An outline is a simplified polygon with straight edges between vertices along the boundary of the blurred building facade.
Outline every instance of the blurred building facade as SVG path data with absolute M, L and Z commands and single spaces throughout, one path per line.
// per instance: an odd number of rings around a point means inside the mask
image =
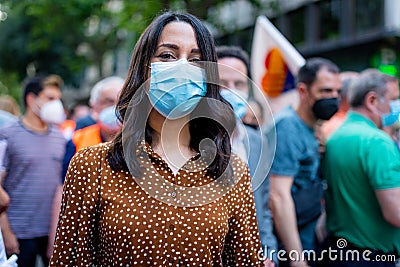
M 370 67 L 376 67 L 387 73 L 400 77 L 400 18 L 399 14 L 400 8 L 400 1 L 395 0 L 287 0 L 272 1 L 276 7 L 263 12 L 271 21 L 300 52 L 305 58 L 320 56 L 332 59 L 344 70 L 351 70 L 358 71 Z M 249 26 L 237 33 L 235 38 L 229 35 L 217 37 L 217 43 L 221 44 L 228 43 L 241 45 L 250 52 L 252 33 L 255 26 Z

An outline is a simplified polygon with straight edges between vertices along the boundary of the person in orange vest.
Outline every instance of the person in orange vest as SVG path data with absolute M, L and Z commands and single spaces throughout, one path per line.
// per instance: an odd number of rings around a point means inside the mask
M 72 142 L 75 146 L 75 150 L 78 151 L 83 148 L 112 140 L 115 134 L 120 130 L 121 126 L 117 118 L 116 113 L 115 106 L 111 106 L 102 110 L 99 115 L 99 119 L 97 123 L 93 125 L 78 130 L 73 134 L 72 138 Z
M 58 126 L 66 139 L 69 140 L 71 139 L 74 133 L 77 129 L 77 121 L 82 118 L 88 116 L 90 112 L 90 108 L 84 99 L 81 99 L 76 102 L 69 111 L 65 112 L 67 113 L 67 119 L 62 123 L 58 125 Z
M 64 137 L 68 140 L 70 140 L 71 139 L 74 132 L 75 131 L 76 123 L 75 121 L 68 119 L 67 118 L 64 122 L 58 125 L 57 125 L 59 129 L 62 133 Z

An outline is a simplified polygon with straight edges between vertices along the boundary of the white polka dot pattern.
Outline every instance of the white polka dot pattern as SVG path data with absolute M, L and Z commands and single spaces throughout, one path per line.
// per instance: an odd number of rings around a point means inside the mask
M 137 183 L 128 172 L 116 172 L 111 169 L 105 158 L 108 148 L 108 143 L 80 150 L 71 161 L 64 187 L 62 206 L 58 226 L 55 247 L 50 266 L 227 266 L 262 266 L 262 262 L 256 258 L 261 248 L 257 225 L 254 201 L 251 189 L 251 181 L 247 166 L 235 156 L 233 167 L 234 172 L 242 176 L 239 182 L 225 195 L 212 203 L 200 206 L 181 207 L 161 202 L 147 194 Z M 190 172 L 181 169 L 175 176 L 160 157 L 150 150 L 149 154 L 156 171 L 169 181 L 184 186 L 198 186 L 211 181 L 203 172 Z M 153 173 L 148 172 L 145 180 L 151 182 Z M 178 195 L 170 194 L 164 197 L 174 198 Z

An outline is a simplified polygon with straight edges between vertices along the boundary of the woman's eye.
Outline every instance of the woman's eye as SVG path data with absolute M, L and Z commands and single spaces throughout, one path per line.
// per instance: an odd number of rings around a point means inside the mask
M 196 62 L 201 61 L 201 59 L 196 57 L 197 58 L 192 58 L 187 61 L 191 62 Z
M 162 59 L 167 60 L 174 59 L 174 56 L 173 55 L 168 53 L 163 53 L 165 54 L 160 54 L 158 57 Z

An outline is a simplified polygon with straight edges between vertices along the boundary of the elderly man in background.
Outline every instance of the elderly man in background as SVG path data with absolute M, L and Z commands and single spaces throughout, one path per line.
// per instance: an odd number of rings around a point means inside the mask
M 390 137 L 381 129 L 385 126 L 390 126 L 387 119 L 391 117 L 391 104 L 398 101 L 399 93 L 398 87 L 389 86 L 390 80 L 387 75 L 373 69 L 369 69 L 362 72 L 358 78 L 352 83 L 349 95 L 350 111 L 345 121 L 329 139 L 326 144 L 326 150 L 323 161 L 323 173 L 328 185 L 326 197 L 327 229 L 330 235 L 327 239 L 323 248 L 339 249 L 343 255 L 349 255 L 348 251 L 356 251 L 360 258 L 325 259 L 320 266 L 328 267 L 333 266 L 358 266 L 395 267 L 394 257 L 400 257 L 400 158 L 397 150 Z

